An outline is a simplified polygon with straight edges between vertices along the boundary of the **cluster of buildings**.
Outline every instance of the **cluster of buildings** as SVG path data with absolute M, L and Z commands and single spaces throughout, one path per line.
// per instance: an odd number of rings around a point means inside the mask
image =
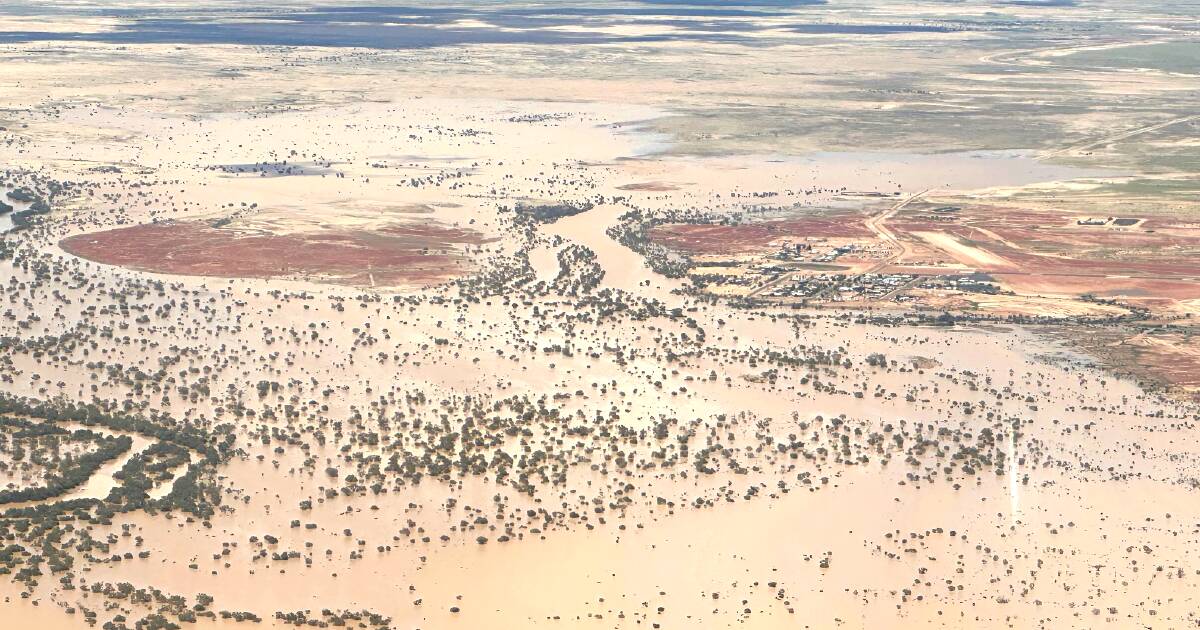
M 834 302 L 856 301 L 881 299 L 913 282 L 917 277 L 911 274 L 872 274 L 858 275 L 836 274 L 816 274 L 797 277 L 764 293 L 764 297 L 801 299 L 806 298 L 822 298 Z

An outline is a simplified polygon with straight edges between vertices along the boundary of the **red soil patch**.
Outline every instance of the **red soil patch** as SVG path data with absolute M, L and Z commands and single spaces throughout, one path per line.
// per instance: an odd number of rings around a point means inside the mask
M 826 217 L 822 216 L 759 222 L 736 225 L 674 224 L 656 226 L 649 231 L 650 239 L 672 249 L 695 254 L 735 254 L 761 250 L 777 240 L 799 240 L 810 237 L 821 238 L 858 238 L 871 237 L 872 233 L 865 226 L 861 217 Z
M 930 221 L 922 217 L 898 217 L 888 222 L 889 228 L 908 239 L 916 239 L 908 232 L 931 231 L 951 234 L 1013 263 L 1023 272 L 1045 276 L 1092 276 L 1129 275 L 1139 278 L 1139 285 L 1149 281 L 1200 278 L 1200 257 L 1191 254 L 1200 250 L 1200 230 L 1181 228 L 1170 231 L 1149 231 L 1138 228 L 1126 230 L 1074 225 L 1072 217 L 1052 212 L 1002 208 L 972 209 L 965 211 L 953 222 Z M 1112 282 L 1106 279 L 1091 289 L 1103 289 Z M 1182 293 L 1172 285 L 1170 293 L 1176 295 Z
M 1132 278 L 1117 278 L 1097 276 L 1056 274 L 999 273 L 992 274 L 1007 287 L 1020 292 L 1039 294 L 1072 294 L 1077 295 L 1090 294 L 1104 298 L 1121 298 L 1126 301 L 1141 303 L 1148 306 L 1156 304 L 1161 306 L 1172 301 L 1200 299 L 1200 283 L 1183 280 Z
M 427 224 L 390 226 L 374 231 L 330 231 L 312 234 L 272 234 L 241 231 L 226 227 L 213 227 L 203 222 L 168 222 L 142 225 L 68 237 L 59 243 L 65 251 L 89 260 L 151 272 L 224 277 L 253 277 L 314 276 L 346 283 L 368 285 L 428 284 L 460 275 L 470 269 L 469 262 L 463 255 L 464 246 L 482 243 L 481 235 L 472 231 Z

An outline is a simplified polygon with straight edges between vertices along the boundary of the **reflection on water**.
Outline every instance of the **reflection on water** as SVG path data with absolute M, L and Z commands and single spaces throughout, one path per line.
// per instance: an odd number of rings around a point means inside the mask
M 74 422 L 59 422 L 54 425 L 69 431 L 87 430 L 106 435 L 127 436 L 132 439 L 132 445 L 130 449 L 102 465 L 81 485 L 55 497 L 42 500 L 9 503 L 0 505 L 0 511 L 42 504 L 50 504 L 79 499 L 105 499 L 118 484 L 115 474 L 124 468 L 127 463 L 136 455 L 143 453 L 154 441 L 138 433 L 116 430 L 105 427 L 90 426 Z M 173 487 L 173 480 L 158 484 L 147 492 L 151 499 L 160 499 L 166 496 Z M 188 451 L 188 461 L 175 468 L 172 472 L 177 475 L 192 462 L 192 453 Z
M 0 235 L 9 231 L 14 227 L 12 217 L 12 213 L 28 209 L 29 204 L 11 199 L 7 194 L 14 189 L 7 187 L 0 187 L 0 201 L 13 208 L 11 211 L 0 213 Z
M 766 35 L 778 41 L 816 36 L 882 36 L 919 33 L 934 34 L 989 28 L 987 24 L 976 20 L 923 24 L 886 20 L 874 23 L 840 23 L 826 21 L 825 0 L 759 0 L 730 6 L 713 0 L 667 0 L 632 6 L 624 2 L 600 3 L 587 7 L 565 7 L 555 1 L 519 6 L 496 2 L 477 2 L 445 7 L 401 6 L 315 6 L 289 10 L 248 6 L 207 10 L 200 7 L 77 11 L 86 14 L 104 14 L 114 22 L 112 28 L 76 31 L 39 27 L 36 21 L 26 21 L 27 29 L 0 30 L 0 42 L 88 41 L 121 44 L 150 43 L 333 46 L 403 49 L 479 44 L 591 44 L 671 41 L 723 42 L 756 45 Z M 0 16 L 16 10 L 0 4 Z M 59 15 L 73 13 L 69 8 L 59 7 Z
M 1100 169 L 1087 169 L 1038 161 L 1033 151 L 1008 150 L 1004 151 L 969 151 L 938 153 L 872 152 L 818 152 L 789 158 L 788 161 L 819 166 L 822 170 L 836 171 L 851 177 L 855 176 L 877 178 L 884 176 L 892 181 L 903 182 L 904 190 L 971 190 L 1007 186 L 1020 186 L 1039 183 L 1114 176 L 1116 172 Z
M 1010 514 L 1011 522 L 1015 525 L 1018 519 L 1019 507 L 1019 484 L 1018 480 L 1019 472 L 1019 461 L 1016 449 L 1016 437 L 1017 427 L 1014 422 L 1013 430 L 1009 432 L 1008 449 L 1007 460 L 1008 458 L 1008 480 L 1010 504 Z

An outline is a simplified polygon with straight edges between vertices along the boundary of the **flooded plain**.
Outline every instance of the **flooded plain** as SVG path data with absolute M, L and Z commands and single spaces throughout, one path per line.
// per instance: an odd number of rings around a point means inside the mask
M 15 208 L 0 215 L 0 474 L 11 502 L 0 507 L 0 626 L 124 630 L 148 628 L 1121 628 L 1195 626 L 1197 473 L 1194 318 L 1200 233 L 1188 162 L 1200 128 L 1181 95 L 1200 87 L 1179 65 L 1185 2 L 1148 7 L 1100 1 L 980 6 L 846 3 L 503 5 L 392 7 L 133 4 L 119 11 L 87 3 L 0 4 L 2 198 Z

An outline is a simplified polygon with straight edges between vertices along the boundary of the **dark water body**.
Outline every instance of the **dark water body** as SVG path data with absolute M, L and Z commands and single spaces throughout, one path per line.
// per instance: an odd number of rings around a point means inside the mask
M 742 6 L 765 7 L 795 7 L 821 5 L 828 4 L 828 0 L 747 0 L 743 1 L 713 0 L 640 0 L 646 4 L 665 5 L 682 5 L 711 7 L 718 6 Z
M 792 13 L 776 10 L 767 10 L 743 6 L 732 6 L 728 3 L 717 3 L 711 6 L 697 6 L 693 3 L 653 7 L 648 6 L 598 7 L 548 5 L 505 8 L 480 8 L 412 7 L 402 6 L 380 7 L 319 7 L 309 11 L 283 14 L 289 19 L 321 21 L 321 20 L 388 21 L 400 18 L 423 19 L 430 22 L 445 23 L 451 20 L 468 18 L 485 19 L 509 16 L 531 18 L 551 16 L 605 18 L 640 17 L 738 17 L 742 18 L 787 16 Z M 802 6 L 823 4 L 819 2 L 805 3 L 801 2 L 790 5 L 769 5 L 774 6 Z
M 963 29 L 939 25 L 901 24 L 803 24 L 786 26 L 786 30 L 798 33 L 811 34 L 859 34 L 864 35 L 883 34 L 918 33 L 945 33 Z
M 751 39 L 728 34 L 696 33 L 675 33 L 658 35 L 616 36 L 585 32 L 527 30 L 515 32 L 476 28 L 440 28 L 406 25 L 372 25 L 366 26 L 318 23 L 243 24 L 239 23 L 198 23 L 193 21 L 157 20 L 152 23 L 139 22 L 136 26 L 99 33 L 68 33 L 25 31 L 0 32 L 0 43 L 47 42 L 94 42 L 116 44 L 228 44 L 272 46 L 356 47 L 382 49 L 401 49 L 480 44 L 577 44 L 630 43 L 664 41 L 720 41 L 736 43 L 754 43 Z
M 1078 6 L 1077 0 L 1000 0 L 997 4 L 1011 6 L 1036 7 L 1073 7 Z
M 598 5 L 566 6 L 547 4 L 509 7 L 502 3 L 436 7 L 418 6 L 347 6 L 294 9 L 264 8 L 261 4 L 245 9 L 77 9 L 75 13 L 120 19 L 120 25 L 102 32 L 46 32 L 33 30 L 0 32 L 0 43 L 45 42 L 94 42 L 114 44 L 229 44 L 275 46 L 312 46 L 399 49 L 480 44 L 589 44 L 676 41 L 718 42 L 763 45 L 763 38 L 750 36 L 768 28 L 805 35 L 884 35 L 900 33 L 938 33 L 956 29 L 939 25 L 907 24 L 841 24 L 804 20 L 814 10 L 819 17 L 826 0 L 748 0 L 732 3 L 709 0 L 655 0 L 615 6 Z M 604 26 L 661 27 L 662 33 L 626 35 L 588 30 Z M 22 11 L 0 1 L 0 14 Z M 476 28 L 457 24 L 467 20 L 491 26 Z M 791 15 L 798 23 L 780 22 Z M 786 34 L 772 41 L 787 40 Z M 757 18 L 771 18 L 772 24 Z

